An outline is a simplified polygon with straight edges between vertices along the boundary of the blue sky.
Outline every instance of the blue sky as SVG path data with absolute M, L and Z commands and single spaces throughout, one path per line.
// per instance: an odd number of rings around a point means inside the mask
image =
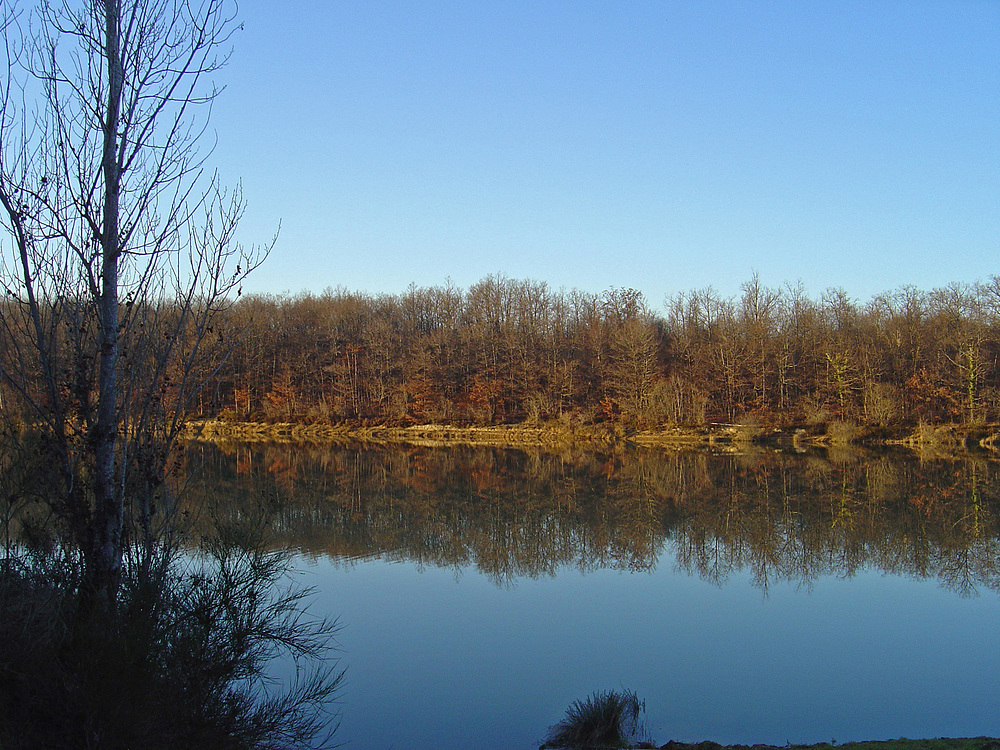
M 828 287 L 841 287 L 859 301 L 909 283 L 926 290 L 955 281 L 975 281 L 1000 272 L 1000 3 L 996 0 L 792 0 L 788 2 L 586 2 L 270 2 L 243 0 L 233 59 L 218 80 L 228 87 L 215 106 L 212 123 L 219 140 L 212 162 L 230 184 L 241 179 L 249 206 L 242 230 L 245 241 L 265 240 L 282 224 L 274 255 L 245 288 L 259 292 L 320 292 L 329 285 L 380 294 L 451 281 L 464 288 L 493 272 L 596 292 L 619 286 L 640 288 L 655 309 L 667 295 L 711 286 L 730 296 L 756 271 L 769 287 L 801 281 L 815 299 Z

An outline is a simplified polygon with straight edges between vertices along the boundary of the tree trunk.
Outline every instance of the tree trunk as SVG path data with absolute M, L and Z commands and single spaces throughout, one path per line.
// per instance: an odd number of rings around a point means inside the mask
M 95 464 L 95 497 L 94 538 L 91 553 L 89 583 L 95 595 L 109 605 L 114 601 L 120 579 L 122 560 L 123 498 L 116 482 L 116 452 L 118 437 L 118 288 L 120 252 L 119 221 L 120 170 L 118 136 L 123 77 L 119 45 L 120 0 L 103 0 L 105 15 L 105 54 L 109 85 L 103 129 L 103 147 L 102 168 L 104 183 L 103 225 L 100 238 L 102 254 L 102 275 L 98 312 L 100 323 L 100 358 L 97 417 L 93 433 Z

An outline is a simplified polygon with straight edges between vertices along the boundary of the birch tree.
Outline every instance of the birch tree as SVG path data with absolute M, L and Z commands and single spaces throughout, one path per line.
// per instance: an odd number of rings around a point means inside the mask
M 234 6 L 224 0 L 63 0 L 25 9 L 4 1 L 3 32 L 8 68 L 0 114 L 0 216 L 5 231 L 0 280 L 9 303 L 0 330 L 7 341 L 0 367 L 8 391 L 19 395 L 22 419 L 42 434 L 59 490 L 48 501 L 79 550 L 83 564 L 82 590 L 96 601 L 112 607 L 122 572 L 123 554 L 137 532 L 150 536 L 161 495 L 167 452 L 193 395 L 225 354 L 226 338 L 219 315 L 239 291 L 243 278 L 263 260 L 270 246 L 245 248 L 236 242 L 236 228 L 245 207 L 239 190 L 226 190 L 204 164 L 209 150 L 199 148 L 213 99 L 220 93 L 210 79 L 226 63 L 236 23 Z

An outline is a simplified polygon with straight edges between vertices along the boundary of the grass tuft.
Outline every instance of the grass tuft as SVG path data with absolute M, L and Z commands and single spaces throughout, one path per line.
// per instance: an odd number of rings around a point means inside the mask
M 549 729 L 542 748 L 626 748 L 643 732 L 641 717 L 645 710 L 645 702 L 639 700 L 634 692 L 626 690 L 597 691 L 583 701 L 574 701 L 567 710 L 565 718 Z

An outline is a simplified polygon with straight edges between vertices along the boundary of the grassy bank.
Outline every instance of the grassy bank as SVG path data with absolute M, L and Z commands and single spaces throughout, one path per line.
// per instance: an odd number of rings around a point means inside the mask
M 776 746 L 762 744 L 725 746 L 709 741 L 691 744 L 672 741 L 659 745 L 649 741 L 644 721 L 645 703 L 632 691 L 621 689 L 595 692 L 584 700 L 577 700 L 570 705 L 561 721 L 549 728 L 544 742 L 538 750 L 596 750 L 600 748 L 631 748 L 646 750 L 778 750 Z M 1000 741 L 987 737 L 971 738 L 941 738 L 921 740 L 900 739 L 837 744 L 835 740 L 825 743 L 780 746 L 785 750 L 919 750 L 1000 750 Z
M 986 737 L 971 738 L 897 739 L 883 741 L 849 742 L 839 744 L 829 743 L 822 743 L 811 745 L 791 745 L 779 746 L 784 750 L 1000 750 L 1000 740 Z M 713 742 L 704 742 L 692 744 L 670 742 L 660 746 L 661 750 L 777 750 L 777 746 L 761 745 L 739 745 L 723 746 Z

